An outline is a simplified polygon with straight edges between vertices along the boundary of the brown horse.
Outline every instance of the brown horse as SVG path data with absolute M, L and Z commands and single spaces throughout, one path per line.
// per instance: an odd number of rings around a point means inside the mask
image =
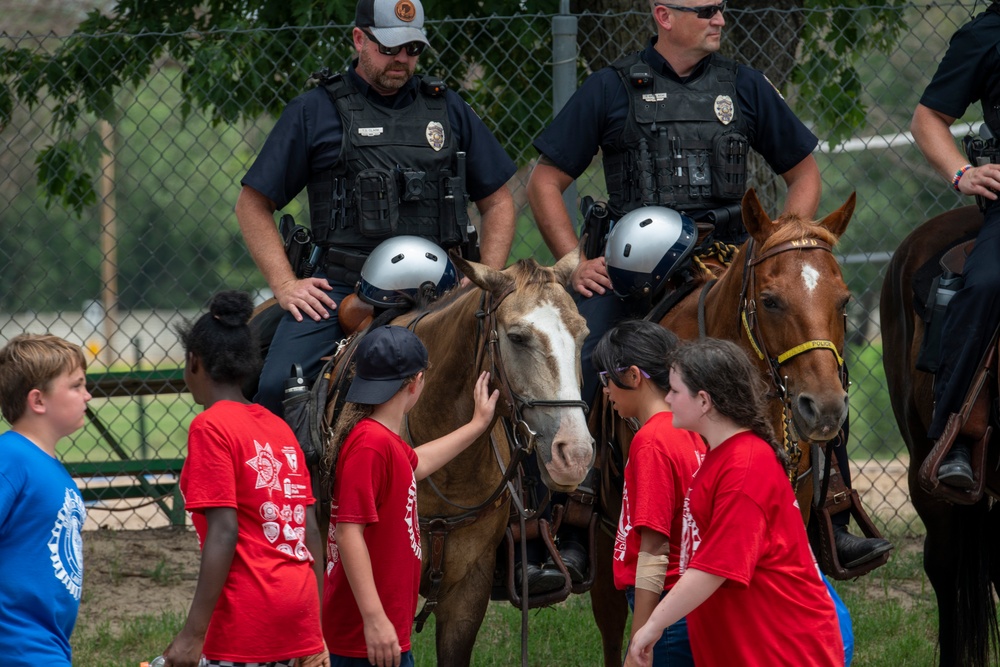
M 515 421 L 515 432 L 533 443 L 544 483 L 554 491 L 570 491 L 583 481 L 594 459 L 593 440 L 587 428 L 580 392 L 580 350 L 588 330 L 565 287 L 579 259 L 574 252 L 551 268 L 541 267 L 532 260 L 523 260 L 502 271 L 456 259 L 456 263 L 474 284 L 446 295 L 426 309 L 401 316 L 392 323 L 412 328 L 428 348 L 430 363 L 422 396 L 407 417 L 408 440 L 419 443 L 435 439 L 466 423 L 473 413 L 472 388 L 481 370 L 492 371 L 492 384 L 502 392 L 498 412 Z M 508 522 L 510 497 L 505 490 L 504 470 L 511 460 L 507 446 L 493 448 L 485 435 L 438 472 L 420 483 L 418 492 L 424 565 L 421 594 L 435 601 L 437 662 L 443 666 L 469 665 L 473 646 L 490 598 L 497 550 Z M 504 440 L 502 429 L 493 429 Z
M 743 220 L 750 237 L 716 283 L 695 290 L 666 314 L 659 323 L 684 339 L 696 339 L 701 335 L 735 341 L 747 351 L 772 389 L 771 418 L 780 441 L 787 421 L 791 442 L 796 442 L 802 453 L 798 463 L 798 498 L 806 522 L 812 502 L 809 447 L 835 438 L 848 414 L 848 396 L 842 379 L 846 305 L 850 296 L 832 249 L 850 221 L 856 200 L 853 194 L 842 207 L 817 223 L 786 215 L 772 222 L 751 189 L 742 201 Z M 601 632 L 606 666 L 621 664 L 621 642 L 628 610 L 623 594 L 612 587 L 610 571 L 613 535 L 602 531 L 597 554 L 599 575 L 591 591 L 594 614 Z M 613 519 L 620 514 L 620 487 L 617 495 L 606 498 L 605 514 Z M 619 424 L 616 428 L 627 458 L 628 431 Z M 699 333 L 699 309 L 705 328 Z
M 881 293 L 883 360 L 893 411 L 910 455 L 908 476 L 911 499 L 927 530 L 924 545 L 924 568 L 936 594 L 939 614 L 940 666 L 979 667 L 994 664 L 998 638 L 993 588 L 1000 590 L 1000 560 L 996 556 L 1000 543 L 1000 512 L 986 496 L 973 505 L 954 504 L 931 496 L 918 481 L 918 472 L 934 443 L 926 436 L 933 410 L 933 375 L 916 370 L 915 363 L 924 335 L 924 323 L 914 310 L 913 278 L 918 269 L 957 241 L 972 235 L 981 227 L 983 218 L 976 207 L 969 206 L 941 214 L 918 227 L 900 244 L 888 266 Z M 995 497 L 1000 488 L 996 434 L 987 449 L 987 461 L 984 469 L 987 492 Z M 996 377 L 989 388 L 992 400 L 996 400 Z

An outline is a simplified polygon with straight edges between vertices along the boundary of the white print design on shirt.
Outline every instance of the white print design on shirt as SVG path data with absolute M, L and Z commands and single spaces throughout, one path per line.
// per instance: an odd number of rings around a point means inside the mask
M 255 440 L 254 444 L 256 451 L 256 456 L 245 463 L 258 473 L 254 489 L 271 488 L 275 490 L 281 490 L 281 484 L 279 478 L 279 473 L 283 465 L 275 456 L 269 444 L 265 442 L 263 446 Z
M 339 551 L 335 536 L 339 504 L 333 503 L 330 510 L 330 525 L 327 534 L 327 559 L 326 574 L 330 576 L 339 562 Z
M 408 493 L 405 517 L 411 548 L 417 559 L 421 559 L 422 554 L 418 522 L 417 507 L 417 487 L 415 475 L 412 478 Z
M 48 544 L 52 566 L 56 577 L 76 600 L 80 600 L 82 590 L 83 572 L 83 548 L 81 530 L 86 518 L 86 510 L 80 495 L 68 487 L 65 492 L 63 505 L 57 514 Z
M 681 543 L 680 564 L 680 574 L 683 575 L 686 570 L 689 563 L 693 557 L 701 543 L 700 531 L 696 523 L 690 510 L 690 489 L 683 503 Z
M 289 467 L 293 473 L 298 473 L 298 454 L 295 447 L 289 446 L 282 447 L 282 452 Z
M 616 535 L 613 556 L 614 560 L 623 562 L 625 558 L 626 544 L 626 539 L 632 528 L 628 495 L 627 483 L 625 483 L 623 488 L 622 507 Z

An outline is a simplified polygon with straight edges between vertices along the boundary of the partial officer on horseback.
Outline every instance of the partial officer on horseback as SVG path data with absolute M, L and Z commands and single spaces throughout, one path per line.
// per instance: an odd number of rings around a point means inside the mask
M 821 190 L 820 172 L 812 153 L 819 140 L 804 126 L 763 73 L 719 55 L 726 1 L 696 4 L 696 0 L 650 1 L 657 33 L 643 51 L 626 56 L 589 77 L 534 144 L 541 154 L 528 183 L 529 202 L 543 238 L 555 257 L 561 256 L 577 247 L 578 237 L 561 195 L 584 171 L 600 148 L 608 190 L 607 219 L 613 223 L 637 208 L 653 205 L 675 209 L 699 222 L 712 222 L 714 241 L 737 245 L 745 240 L 739 203 L 746 190 L 748 149 L 754 149 L 785 182 L 787 193 L 783 212 L 811 220 L 818 207 Z M 598 385 L 589 357 L 603 333 L 629 314 L 629 304 L 614 296 L 604 256 L 594 252 L 573 273 L 574 296 L 591 332 L 583 347 L 584 401 L 593 401 Z M 846 532 L 847 512 L 837 515 L 836 547 L 841 561 L 851 567 L 865 563 L 892 548 L 885 539 L 863 539 Z M 842 474 L 849 475 L 846 447 L 835 447 Z M 603 232 L 588 225 L 586 231 L 592 236 Z
M 937 441 L 943 435 L 950 416 L 959 412 L 971 382 L 1000 323 L 1000 203 L 1000 17 L 1000 3 L 995 0 L 985 11 L 963 26 L 955 33 L 934 77 L 922 96 L 912 119 L 911 130 L 918 146 L 934 169 L 963 195 L 975 195 L 984 213 L 983 226 L 964 265 L 964 286 L 954 294 L 944 314 L 942 340 L 949 343 L 942 345 L 934 386 L 935 407 L 928 437 Z M 938 481 L 960 490 L 972 488 L 975 480 L 970 458 L 971 440 L 960 434 L 937 470 Z M 986 131 L 979 141 L 970 141 L 968 159 L 960 153 L 949 128 L 977 100 L 982 103 Z
M 247 246 L 284 312 L 265 362 L 255 400 L 280 415 L 283 384 L 293 363 L 302 364 L 306 377 L 317 374 L 320 360 L 343 336 L 336 309 L 341 300 L 353 291 L 366 257 L 383 239 L 399 235 L 421 236 L 447 249 L 461 246 L 465 252 L 474 251 L 476 231 L 471 225 L 465 208 L 473 200 L 482 216 L 480 262 L 503 269 L 513 241 L 514 204 L 506 183 L 517 168 L 472 108 L 437 78 L 413 74 L 419 56 L 429 43 L 423 30 L 424 14 L 420 0 L 359 0 L 352 35 L 357 57 L 346 71 L 331 75 L 327 70 L 314 76 L 321 85 L 289 102 L 243 181 L 235 211 Z M 305 187 L 308 192 L 312 241 L 316 246 L 305 271 L 290 265 L 272 214 L 289 203 Z

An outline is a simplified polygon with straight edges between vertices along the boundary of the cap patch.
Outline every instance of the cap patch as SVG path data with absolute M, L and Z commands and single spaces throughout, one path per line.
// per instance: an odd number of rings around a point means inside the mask
M 413 21 L 416 17 L 416 8 L 411 0 L 398 0 L 395 6 L 395 16 L 400 20 L 408 23 Z

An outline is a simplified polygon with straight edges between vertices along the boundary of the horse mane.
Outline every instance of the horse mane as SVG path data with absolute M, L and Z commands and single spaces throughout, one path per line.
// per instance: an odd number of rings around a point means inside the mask
M 519 260 L 504 270 L 505 275 L 510 276 L 514 281 L 515 290 L 520 291 L 529 289 L 533 286 L 549 284 L 558 281 L 553 268 L 540 265 L 534 258 L 525 258 Z M 441 295 L 435 299 L 426 295 L 418 295 L 412 306 L 407 312 L 419 314 L 430 314 L 448 307 L 462 296 L 473 290 L 480 289 L 473 282 L 465 286 L 458 286 Z
M 803 238 L 812 238 L 827 243 L 832 247 L 836 245 L 838 237 L 817 222 L 804 219 L 796 215 L 790 215 L 775 221 L 777 227 L 763 245 L 760 252 L 764 252 L 782 243 Z

